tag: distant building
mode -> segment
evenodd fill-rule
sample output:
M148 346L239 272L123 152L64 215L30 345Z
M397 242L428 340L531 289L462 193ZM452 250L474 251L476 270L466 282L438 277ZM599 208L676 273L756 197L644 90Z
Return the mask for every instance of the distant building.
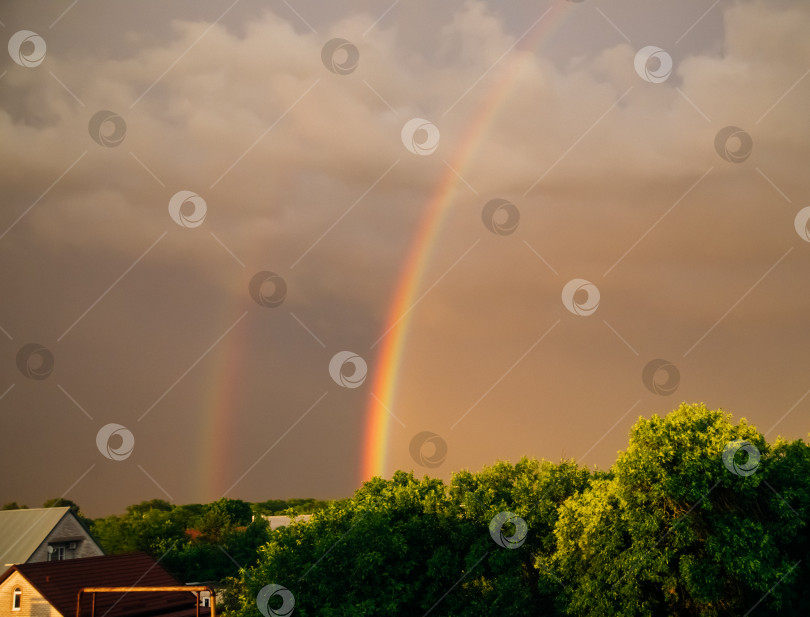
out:
M67 507L56 507L52 508L26 509L0 511L0 564L5 565L66 560L104 555L103 551L85 527Z
M212 589L218 598L220 594L224 593L227 587L224 585L216 581L208 581L206 582L194 582L186 583L187 586L194 586L205 585ZM208 609L211 606L212 598L211 590L199 591L199 607Z
M300 514L302 515L297 515L292 518L285 515L261 515L261 517L269 522L270 531L281 527L289 525L293 520L296 521L306 522L310 520L312 516L311 514ZM254 514L253 521L256 518Z
M142 552L122 555L93 557L55 562L43 562L13 565L0 576L0 617L76 617L78 591L87 587L180 587L180 583L150 557ZM204 604L193 591L151 592L117 592L92 594L86 591L82 596L81 617L194 617L198 614L198 603Z
M207 591L205 592L201 592L199 596L199 603L201 607L210 607L211 603L211 593Z

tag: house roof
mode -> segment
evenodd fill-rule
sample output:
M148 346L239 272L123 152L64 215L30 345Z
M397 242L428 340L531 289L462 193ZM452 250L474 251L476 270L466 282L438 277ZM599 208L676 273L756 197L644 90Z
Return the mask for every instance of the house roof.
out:
M290 516L282 515L262 515L263 518L269 522L269 526L272 531L280 527L290 525L293 520L297 522L306 522L310 520L312 516L311 514L299 514L291 518Z
M24 509L0 511L0 564L24 563L29 558L62 518L68 513L70 507L54 507L50 508Z
M49 603L65 617L74 617L76 610L77 595L80 588L92 587L176 586L181 584L149 556L141 552L121 555L91 557L87 558L13 565L0 578L0 584L16 571L26 578ZM99 593L95 600L95 617L137 617L156 616L189 617L196 614L196 598L192 593L173 592L169 593ZM90 617L91 612L91 594L85 594L82 603L82 616Z

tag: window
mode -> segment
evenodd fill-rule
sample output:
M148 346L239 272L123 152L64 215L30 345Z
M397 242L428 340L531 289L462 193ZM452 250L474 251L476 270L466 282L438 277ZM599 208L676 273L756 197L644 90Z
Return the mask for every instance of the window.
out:
M57 561L65 559L65 545L49 545L49 561Z
M205 607L210 607L210 598L208 597L203 597L202 600L202 606Z
M17 611L21 610L21 599L22 593L20 588L15 588L13 594L13 599L12 610Z

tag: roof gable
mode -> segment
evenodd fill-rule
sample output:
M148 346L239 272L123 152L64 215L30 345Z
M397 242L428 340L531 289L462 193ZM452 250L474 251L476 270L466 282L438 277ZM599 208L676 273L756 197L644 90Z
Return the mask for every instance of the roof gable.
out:
M59 522L69 511L69 507L55 507L51 508L25 509L0 511L0 564L25 563Z

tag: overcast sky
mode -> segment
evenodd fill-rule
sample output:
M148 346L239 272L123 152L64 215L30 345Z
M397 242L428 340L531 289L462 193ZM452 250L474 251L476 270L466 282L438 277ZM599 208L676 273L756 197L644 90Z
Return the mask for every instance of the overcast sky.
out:
M447 478L453 471L528 456L608 467L638 417L670 411L682 401L707 403L754 422L769 440L808 436L810 340L810 210L810 123L810 5L802 1L468 1L386 0L342 2L268 0L143 2L13 0L2 3L0 29L10 48L0 61L0 434L0 499L34 505L63 494L94 517L121 512L127 504L158 497L181 503L213 501L224 495L254 501L273 498L349 496L362 482L367 409L381 401L392 415L386 475L400 468ZM383 353L397 318L405 341L395 397L380 390ZM351 361L333 380L329 360L346 350L365 360L368 374L356 388L337 384L352 379ZM405 306L394 303L412 255L421 254L425 271ZM419 251L420 232L441 189L445 194L432 248ZM410 445L423 430L435 433L415 460Z

